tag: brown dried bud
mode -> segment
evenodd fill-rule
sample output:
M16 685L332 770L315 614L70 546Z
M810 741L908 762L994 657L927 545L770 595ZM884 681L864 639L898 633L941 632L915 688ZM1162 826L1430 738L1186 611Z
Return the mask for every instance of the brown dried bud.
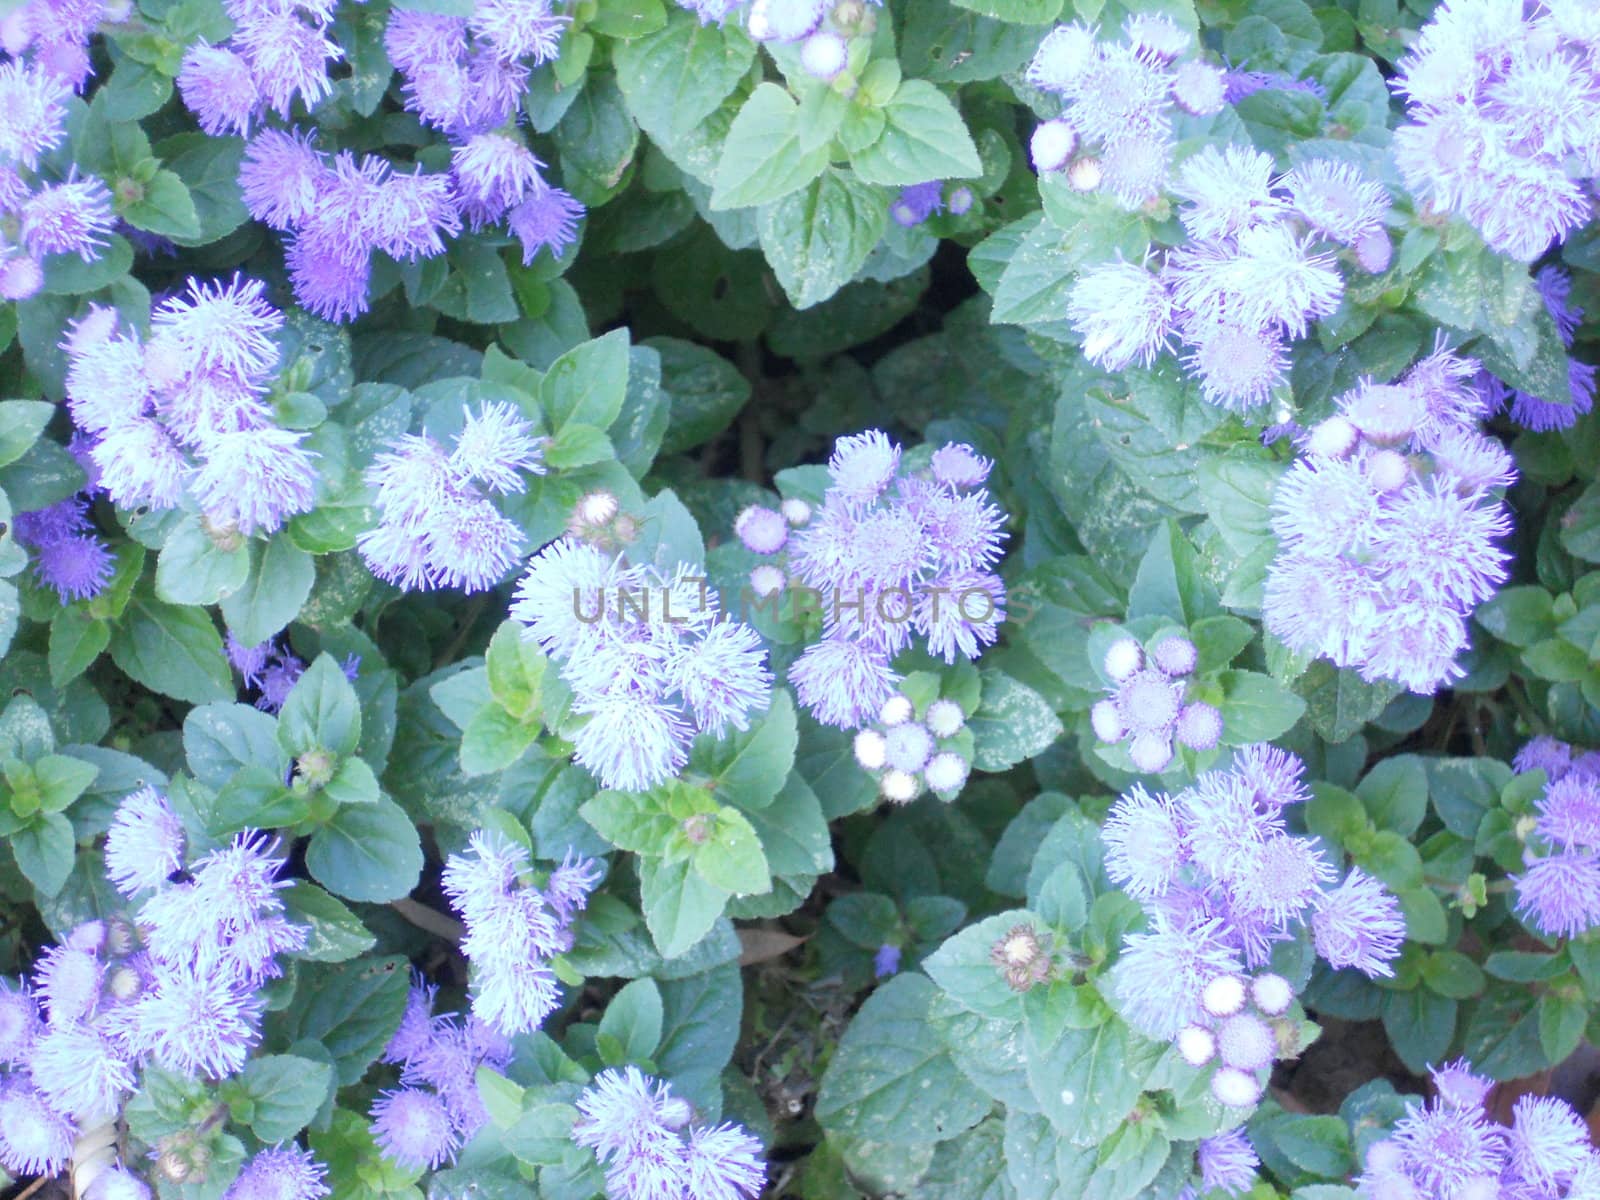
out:
M991 962L999 968L1008 985L1014 990L1021 992L1026 991L1048 979L1052 968L1051 954L1032 926L1020 923L1007 932L993 947L990 954Z

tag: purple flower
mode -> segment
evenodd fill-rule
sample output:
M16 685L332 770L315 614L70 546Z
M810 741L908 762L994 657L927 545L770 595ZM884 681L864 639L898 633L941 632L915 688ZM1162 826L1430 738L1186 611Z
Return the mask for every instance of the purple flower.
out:
M1237 949L1228 944L1221 920L1209 919L1178 926L1157 917L1150 931L1127 936L1114 973L1113 991L1128 1022L1151 1037L1169 1038L1194 1021L1200 1010L1200 996L1206 984L1219 975L1238 975L1244 970Z
M897 224L909 228L920 224L943 209L942 181L934 180L904 187L890 208L890 214Z
M91 451L92 460L100 472L101 485L115 504L131 508L146 506L155 509L175 508L181 501L185 476L189 467L179 447L157 421L140 418L107 432Z
M1176 66L1172 74L1172 97L1179 107L1194 116L1209 116L1221 111L1227 101L1226 74L1218 68L1198 60L1192 60Z
M1401 1150L1406 1176L1427 1189L1427 1195L1450 1195L1472 1180L1499 1177L1505 1141L1501 1132L1486 1122L1481 1111L1436 1104L1421 1107L1412 1106L1396 1126L1392 1140Z
M1113 807L1102 830L1107 874L1127 893L1137 899L1161 895L1171 885L1188 856L1184 829L1169 797L1162 792L1152 796L1136 783Z
M437 1094L415 1088L384 1092L372 1107L372 1133L382 1153L404 1169L418 1172L436 1167L453 1158L461 1143L443 1101Z
M86 1019L99 1003L104 971L96 956L90 951L57 944L46 950L34 966L34 988L43 1000L52 1025L63 1025Z
M151 391L144 372L143 353L137 341L123 336L107 336L75 349L70 344L66 386L69 408L79 429L98 434L105 433L145 414L151 404Z
M1125 209L1136 210L1157 199L1167 186L1172 148L1164 137L1151 134L1123 138L1106 145L1098 162L1102 173L1101 186L1113 195Z
M75 1132L72 1124L53 1110L30 1082L27 1075L19 1072L9 1075L0 1085L0 1165L18 1175L55 1175L70 1158Z
M113 575L114 559L102 541L92 534L78 534L47 543L37 547L33 573L40 584L55 590L62 604L94 598L102 592Z
M1430 1072L1437 1095L1442 1103L1463 1108L1481 1108L1494 1082L1472 1072L1470 1063L1465 1059L1458 1059L1439 1068L1431 1068Z
M1600 784L1587 776L1568 774L1547 785L1543 797L1536 803L1539 816L1534 830L1542 837L1568 851L1583 850L1600 851Z
M98 251L107 245L103 237L115 226L110 192L100 179L78 180L74 168L65 182L43 186L21 206L21 239L30 254L38 258L57 253L74 253L87 262L98 258Z
M577 223L586 213L585 206L561 188L546 185L533 190L519 203L510 209L506 219L509 230L521 242L523 266L531 265L541 249L548 249L553 257L560 257L577 239Z
M56 1112L76 1114L84 1118L116 1114L122 1098L136 1087L135 1071L106 1034L92 1026L79 1024L53 1025L34 1042L29 1058L29 1065L35 1085Z
M452 155L452 169L456 184L456 198L461 212L475 229L498 219L531 193L536 194L547 186L539 173L545 165L520 141L500 133L484 133L475 135L456 147Z
M1183 361L1199 378L1206 401L1231 411L1246 412L1267 402L1274 391L1287 381L1288 355L1282 337L1271 328L1227 320L1199 318L1186 321L1182 327L1183 340L1192 348Z
M107 834L105 852L107 875L120 892L131 897L142 890L159 888L182 866L185 837L182 823L159 792L147 786L125 797L119 805Z
M1600 923L1600 861L1592 852L1555 854L1530 861L1521 877L1514 877L1517 913L1536 930L1547 936L1574 937Z
M278 349L273 337L283 325L283 315L264 298L264 283L237 275L227 283L205 284L195 279L189 280L186 296L171 296L153 309L151 320L153 336L170 345L180 354L179 370L186 373L225 371L247 379L267 376L278 363Z
M185 55L176 82L184 102L205 132L213 136L246 133L260 103L260 95L249 65L240 55L225 47L214 47L202 41L192 46Z
M1512 1129L1506 1139L1511 1167L1521 1179L1552 1192L1580 1168L1593 1153L1587 1126L1567 1102L1558 1098L1524 1095L1514 1104Z
M320 1200L332 1192L326 1182L326 1168L308 1151L292 1145L261 1150L246 1164L224 1194L223 1200Z
M332 91L327 65L344 57L342 50L325 36L321 28L305 23L293 8L280 9L266 8L252 11L247 19L238 21L233 40L251 68L260 89L262 102L286 120L297 94L309 111Z
M452 193L450 177L444 174L423 175L419 166L412 174L394 174L379 188L367 215L370 238L374 246L398 261L414 261L420 257L435 257L446 251L442 235L453 236L460 232L461 224Z
M536 66L554 59L558 53L561 37L570 18L552 12L551 0L478 0L468 21L472 32L489 43L501 58L508 60L531 59Z
M39 156L59 144L65 135L67 88L40 65L13 61L0 64L0 157L19 163L30 171L37 167Z
M231 665L238 670L246 686L257 686L275 647L270 639L253 646L244 646L230 630L225 640L225 651Z
M1249 228L1277 221L1285 213L1285 203L1271 193L1273 166L1271 157L1251 148L1234 146L1208 146L1185 162L1172 191L1187 202L1179 214L1190 237L1208 241L1235 237Z
M126 1012L123 1035L130 1049L141 1056L148 1055L160 1066L192 1078L202 1075L220 1079L241 1070L258 1037L262 1003L249 989L220 974L203 973L191 967L163 966L155 971L147 989Z
M526 850L486 831L476 831L469 840L469 853L449 856L442 879L444 890L468 927L461 949L473 967L473 1011L487 1026L509 1037L537 1029L559 1004L557 982L548 960L572 946L568 923L579 907L581 882L590 874L568 866L559 908L537 889L521 884L517 877L529 859Z
M150 1186L119 1163L108 1168L93 1180L83 1192L83 1200L151 1200L152 1194Z
M1357 868L1353 868L1343 883L1325 896L1312 922L1317 952L1335 968L1353 967L1372 977L1391 977L1393 972L1389 964L1401 951L1407 926L1395 897L1380 883Z
M384 1062L401 1063L422 1053L430 1042L433 1023L433 1003L438 988L424 982L421 976L414 971L405 1009L400 1023L384 1050L382 1057Z
M347 321L366 311L370 265L365 248L352 259L349 246L335 241L327 233L301 231L294 236L287 249L286 259L297 302L316 315L330 321Z
M1056 27L1042 41L1026 72L1027 81L1037 87L1062 94L1076 94L1090 70L1097 61L1099 52L1094 29L1080 23Z
M1390 206L1387 192L1382 184L1367 178L1356 165L1329 160L1316 159L1296 167L1282 180L1295 209L1313 229L1334 241L1353 246L1365 235L1380 229Z
M465 478L479 482L497 493L520 492L524 490L523 472L539 475L547 473L542 461L542 448L547 439L533 435L533 428L512 405L502 402L486 404L476 412L469 408L464 410L464 424L450 459L451 468Z
M273 428L221 434L210 440L204 463L189 481L192 495L216 525L234 525L247 536L275 531L291 516L311 510L315 503L315 487L318 477L312 453L302 448L306 433Z
M42 1028L37 1002L24 986L14 986L0 977L0 1063L12 1066L25 1066L27 1053Z
M717 624L707 631L693 648L677 656L671 680L689 708L699 729L720 739L729 729L748 730L750 713L764 710L769 703L772 675L764 666L765 655L760 636L747 624L732 622Z
M1076 331L1084 338L1084 355L1098 365L1111 370L1120 370L1136 362L1147 367L1166 345L1171 334L1173 317L1171 297L1161 279L1140 266L1113 261L1088 270L1079 275L1069 299L1068 314Z
M384 35L384 44L389 59L397 69L410 74L427 63L453 63L463 58L467 50L467 21L461 17L407 10L397 9L390 13Z
M577 1101L579 1117L573 1128L573 1141L592 1150L607 1167L607 1192L621 1200L653 1200L657 1197L690 1195L707 1200L756 1200L766 1180L759 1144L745 1129L729 1124L689 1128L686 1143L680 1132L692 1120L692 1110L663 1083L646 1077L634 1066L623 1069L602 1071Z
M819 722L845 729L858 728L873 717L901 678L891 667L887 656L867 644L842 638L825 638L808 647L790 669L788 679L795 686L797 698Z
M1254 1185L1259 1159L1243 1129L1234 1129L1222 1134L1200 1140L1197 1149L1197 1158L1204 1192L1219 1189L1230 1195L1242 1195Z
M1264 224L1245 229L1233 243L1203 243L1182 247L1169 254L1166 271L1177 303L1191 313L1227 312L1242 327L1260 329L1278 325L1291 337L1303 337L1311 319L1327 316L1337 308L1343 293L1343 282L1331 255L1315 252L1285 224Z
M875 951L873 961L875 978L882 979L896 974L900 968L902 953L901 947L891 943L884 943Z

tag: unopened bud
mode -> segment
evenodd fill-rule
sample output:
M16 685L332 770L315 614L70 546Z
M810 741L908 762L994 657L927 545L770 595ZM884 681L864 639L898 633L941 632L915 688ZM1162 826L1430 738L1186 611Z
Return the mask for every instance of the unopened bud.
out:
M1047 979L1051 971L1051 955L1035 930L1028 924L1019 924L1011 929L991 948L990 961L999 968L1008 985L1015 991L1026 991Z

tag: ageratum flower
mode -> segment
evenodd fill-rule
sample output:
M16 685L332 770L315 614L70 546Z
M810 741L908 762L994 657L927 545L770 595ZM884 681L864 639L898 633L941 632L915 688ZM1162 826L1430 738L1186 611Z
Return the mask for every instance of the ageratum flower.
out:
M473 1012L491 1028L509 1037L537 1029L558 1005L557 980L548 962L571 947L570 921L587 903L587 896L600 874L593 864L568 862L561 878L559 904L539 889L523 884L519 877L530 861L527 850L485 830L471 834L468 853L450 855L442 877L443 888L468 928L461 949L473 967Z
M105 856L108 877L123 895L133 896L141 891L161 888L182 865L185 840L183 826L163 795L154 788L146 786L124 798L117 809L106 837Z
M223 1196L223 1200L320 1200L332 1193L326 1182L326 1167L308 1151L292 1145L260 1150L246 1163Z
M765 1184L766 1173L759 1142L741 1127L729 1123L718 1126L692 1125L693 1110L662 1081L653 1080L632 1066L600 1072L576 1103L580 1115L573 1128L573 1140L593 1152L606 1168L607 1192L617 1200L655 1200L659 1197L695 1196L711 1200L755 1200Z

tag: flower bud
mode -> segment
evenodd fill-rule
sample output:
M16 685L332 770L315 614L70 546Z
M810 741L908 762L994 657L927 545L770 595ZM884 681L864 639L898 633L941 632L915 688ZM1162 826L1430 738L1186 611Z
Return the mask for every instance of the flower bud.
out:
M1066 166L1077 144L1077 134L1065 120L1057 119L1042 123L1035 129L1030 141L1030 151L1035 170L1042 174L1062 169Z
M1031 925L1019 924L1011 929L991 948L990 961L999 968L1007 983L1012 989L1020 992L1028 990L1047 979L1051 970L1051 955Z
M1085 157L1078 160L1067 171L1069 186L1080 192L1090 192L1099 187L1104 173L1098 159Z
M858 732L855 737L853 747L857 762L864 770L877 771L884 767L887 757L887 743L883 734L875 729L868 728Z

